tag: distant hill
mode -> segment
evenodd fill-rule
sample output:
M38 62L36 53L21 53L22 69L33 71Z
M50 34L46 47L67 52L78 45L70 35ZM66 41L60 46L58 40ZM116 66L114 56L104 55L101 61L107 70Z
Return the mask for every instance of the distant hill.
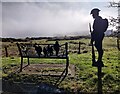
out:
M20 39L14 38L0 38L0 41L5 42L27 42L31 40L36 40L47 39L48 41L61 40L74 40L84 38L90 38L90 35L86 35L88 36L67 36L53 37L33 37L29 38L31 37L23 38L18 38Z
M27 42L31 40L38 40L45 39L49 41L62 40L75 40L83 38L90 39L91 38L90 34L88 35L84 36L86 35L82 36L63 36L49 37L33 37L19 38L0 38L0 41L5 42ZM105 37L106 36L110 37L108 36L113 37L118 37L116 36L120 35L120 33L116 31L111 30L107 30L105 33Z

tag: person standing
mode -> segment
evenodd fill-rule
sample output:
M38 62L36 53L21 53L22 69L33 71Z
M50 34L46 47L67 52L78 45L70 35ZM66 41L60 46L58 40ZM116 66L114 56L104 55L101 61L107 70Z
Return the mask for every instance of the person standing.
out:
M93 64L91 65L96 66L102 66L103 68L104 65L102 60L103 54L102 42L105 35L104 33L107 29L108 25L107 18L105 22L105 19L102 19L101 15L100 17L99 14L100 10L97 8L93 8L95 9L92 9L90 13L92 16L94 20L93 25L93 32L91 34L91 41L95 43L95 48L97 49L98 53L98 58L97 62L93 62Z

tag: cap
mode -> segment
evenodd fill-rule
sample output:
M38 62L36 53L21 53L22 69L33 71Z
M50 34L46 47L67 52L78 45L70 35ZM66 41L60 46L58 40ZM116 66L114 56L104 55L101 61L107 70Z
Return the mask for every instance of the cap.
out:
M97 8L95 8L91 10L90 14L94 14L99 13L100 10Z

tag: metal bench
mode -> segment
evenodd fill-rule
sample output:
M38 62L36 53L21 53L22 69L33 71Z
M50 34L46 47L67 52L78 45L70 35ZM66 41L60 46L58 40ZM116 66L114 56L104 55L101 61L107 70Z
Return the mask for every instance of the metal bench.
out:
M30 65L30 58L37 58L42 59L40 58L51 59L66 59L65 69L64 70L62 74L61 75L61 76L65 74L66 76L68 72L69 61L68 50L68 43L67 43L60 45L59 46L59 52L57 53L54 48L54 45L56 44L41 44L33 43L35 44L29 43L17 43L17 45L21 59L20 70L21 73L23 68L24 68L23 66L23 62L24 58L27 58L27 65ZM53 50L50 50L51 49Z
M56 55L54 50L53 48L53 53L48 52L48 49L46 55L42 52L44 51L42 51L39 53L36 51L35 46L43 48L43 47L47 48L49 46L50 47L54 47L54 44L40 44L34 43L36 44L24 43L17 43L17 48L18 46L19 53L21 57L21 64L20 71L22 71L23 63L23 59L26 58L28 59L28 65L30 65L30 61L29 58L41 58L56 59L66 59L66 66L70 65L69 64L69 60L67 59L69 59L68 54L68 43L63 44L59 46L59 51L58 55Z

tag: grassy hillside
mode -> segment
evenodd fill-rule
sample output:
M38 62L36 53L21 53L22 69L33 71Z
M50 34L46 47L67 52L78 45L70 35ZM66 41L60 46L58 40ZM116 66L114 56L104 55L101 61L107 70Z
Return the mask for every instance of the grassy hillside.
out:
M97 69L96 67L92 67L91 54L91 46L88 46L90 40L82 38L83 39L75 40L63 40L59 41L60 43L61 44L67 42L69 42L69 58L70 64L74 64L75 66L75 75L76 76L72 77L67 76L63 82L58 86L72 92L85 92L90 93L88 92L93 92L97 91ZM103 90L104 94L106 92L111 92L115 94L117 94L117 92L120 92L119 88L120 88L119 84L120 80L120 77L118 73L120 71L119 60L119 53L117 49L116 42L116 38L108 37L106 37L103 42L104 53L103 57L103 61L105 65L106 66L102 68L102 74ZM20 58L18 54L18 50L14 42L13 43L7 42L3 42L2 55L2 60L3 74L2 74L4 79L12 80L16 80L20 81L24 79L24 75L20 76L20 74L15 75L11 77L7 77L9 73L13 72L13 69L15 69L19 68L20 62ZM42 59L30 59L30 62L33 63L55 63L65 63L65 60L58 60L52 59L54 60ZM51 80L49 79L41 80L36 78L37 76L32 76L28 75L27 74L26 79L33 79L28 81L35 82L38 80L37 82L44 81L48 81L48 84ZM39 40L30 41L33 43L37 42L38 43L53 43L56 41ZM78 44L70 44L73 43L80 42L85 43L81 45L81 54L77 54L78 50ZM5 57L4 45L5 46L7 45L8 47L9 57ZM97 53L96 51L96 55L97 57ZM27 62L27 60L24 61ZM35 77L36 79L34 79Z

